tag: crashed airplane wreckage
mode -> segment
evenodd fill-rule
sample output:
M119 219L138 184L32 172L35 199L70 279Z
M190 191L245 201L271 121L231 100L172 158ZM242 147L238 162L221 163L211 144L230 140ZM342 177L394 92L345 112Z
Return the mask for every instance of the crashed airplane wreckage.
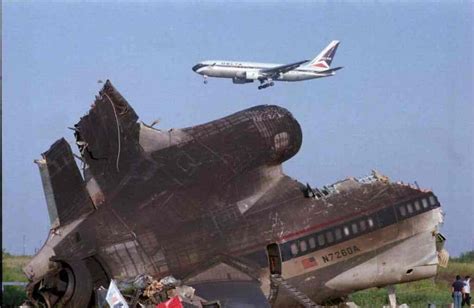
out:
M318 190L284 175L281 164L296 154L301 146L302 134L299 124L287 110L277 106L257 106L205 124L187 128L163 131L139 122L134 110L108 80L89 111L74 127L76 142L81 154L83 174L77 166L70 145L63 139L56 141L38 162L52 226L45 244L24 270L29 280L28 293L32 301L50 306L85 307L94 305L94 291L118 277L134 277L144 273L157 277L173 275L197 290L201 296L225 302L251 304L249 286L257 286L268 306L306 306L342 299L353 291L378 286L384 286L435 276L440 260L447 259L442 247L444 239L437 231L443 217L438 199L432 192L408 185L392 182L376 172L365 178L349 178ZM232 297L232 289L241 294Z

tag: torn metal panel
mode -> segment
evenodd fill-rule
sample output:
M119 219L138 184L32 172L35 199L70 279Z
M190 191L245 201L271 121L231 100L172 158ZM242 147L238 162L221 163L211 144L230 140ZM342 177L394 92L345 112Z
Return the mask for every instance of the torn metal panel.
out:
M96 208L102 204L105 200L105 197L103 193L95 179L96 178L90 177L91 178L87 181L86 188L94 205Z
M179 129L171 129L165 132L161 130L155 129L140 122L139 143L145 152L149 153L157 151L167 147L175 146L190 141L191 137L183 131Z
M107 81L97 97L93 106L89 113L80 120L75 126L75 134L78 146L84 159L97 182L106 194L111 190L130 169L134 162L140 154L140 147L138 143L139 126L137 122L138 117L133 109L121 95L115 89L109 81Z
M447 268L449 260L449 252L445 249L441 249L443 250L438 251L438 258L439 266L444 267L442 268Z

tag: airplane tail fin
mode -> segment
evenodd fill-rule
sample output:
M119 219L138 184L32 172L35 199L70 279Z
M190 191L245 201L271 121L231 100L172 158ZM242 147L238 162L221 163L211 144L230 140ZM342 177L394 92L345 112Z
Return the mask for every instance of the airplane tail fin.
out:
M340 42L336 40L334 40L317 55L319 56L316 57L310 62L305 66L318 71L326 71L330 69L330 66L333 59L335 55L337 49Z
M82 215L93 210L94 208L86 188L86 184L83 179L75 161L71 148L66 140L63 138L54 143L49 150L42 154L42 159L35 160L39 167L51 223L51 227L68 224Z

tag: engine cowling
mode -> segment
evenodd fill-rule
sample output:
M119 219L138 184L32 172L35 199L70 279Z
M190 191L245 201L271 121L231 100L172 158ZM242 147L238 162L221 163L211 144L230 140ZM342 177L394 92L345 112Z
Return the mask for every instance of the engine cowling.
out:
M248 70L244 71L241 71L236 73L235 77L234 78L233 77L234 83L249 83L254 81L252 80L257 80L262 77L259 71L257 70Z

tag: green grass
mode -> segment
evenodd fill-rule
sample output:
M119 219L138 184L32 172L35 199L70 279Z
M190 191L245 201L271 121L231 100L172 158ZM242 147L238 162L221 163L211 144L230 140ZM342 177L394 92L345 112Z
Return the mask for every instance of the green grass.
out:
M31 256L12 256L6 253L2 253L2 270L3 268L2 277L2 281L15 281L26 282L28 281L22 270L23 267L31 260Z
M23 273L22 268L31 260L31 256L13 256L7 253L3 252L2 255L2 281L7 282L11 281L26 282L28 281L26 277ZM18 306L27 299L24 287L18 286L5 286L2 298L2 306L9 307Z
M467 258L454 258L450 260L447 268L439 268L439 272L435 278L427 279L414 282L396 285L397 304L401 304L405 303L414 308L418 307L422 307L426 308L429 303L435 304L438 307L443 307L452 302L451 293L451 285L454 280L456 275L464 276L468 274L472 276L474 272L474 260ZM374 288L357 292L350 295L350 300L362 307L381 307L388 304L388 291L384 288L379 289Z
M445 304L450 303L451 299L450 289L442 283L435 282L433 279L428 279L419 281L397 285L395 286L398 304L406 303L411 307L426 307L430 303L440 307ZM384 288L379 289L374 288L354 293L350 296L350 300L362 307L381 307L384 305L388 305L388 291Z
M27 298L24 287L14 286L4 286L4 291L3 295L2 302L3 307L17 307L23 303Z

